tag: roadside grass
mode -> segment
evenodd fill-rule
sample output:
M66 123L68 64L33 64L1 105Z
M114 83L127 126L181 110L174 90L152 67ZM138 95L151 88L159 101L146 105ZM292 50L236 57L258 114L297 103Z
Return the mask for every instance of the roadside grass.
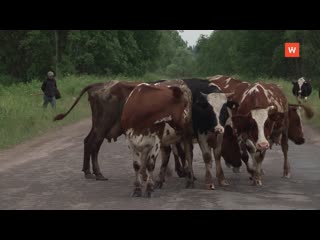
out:
M64 112L69 108L80 92L87 85L98 82L106 82L111 80L140 81L150 81L162 78L152 73L148 73L142 77L136 77L118 76L114 77L82 76L77 76L71 75L57 80L57 84L62 96L57 102L57 107L54 111L49 104L46 110L42 108L43 96L40 88L42 83L40 80L34 80L28 84L21 83L5 86L0 85L0 149L4 149L27 140L31 138L42 134L51 129L57 129L62 126L74 123L86 117L90 117L91 113L90 106L87 99L87 95L83 96L79 102L75 110L70 113L67 118L62 121L53 122L53 118L56 114Z

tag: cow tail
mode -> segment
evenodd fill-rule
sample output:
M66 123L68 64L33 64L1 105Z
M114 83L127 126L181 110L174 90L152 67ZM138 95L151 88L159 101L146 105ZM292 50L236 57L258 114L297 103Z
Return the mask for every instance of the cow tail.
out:
M54 121L61 120L63 119L69 114L79 101L84 93L85 93L90 89L96 86L102 85L105 83L94 83L96 84L92 84L85 87L81 92L73 104L70 108L66 113L62 113L55 116L53 120Z

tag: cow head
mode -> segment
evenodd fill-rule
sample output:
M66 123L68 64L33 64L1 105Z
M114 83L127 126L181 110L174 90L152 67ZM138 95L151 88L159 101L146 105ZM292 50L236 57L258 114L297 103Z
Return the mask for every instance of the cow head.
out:
M288 135L289 139L293 141L294 143L299 145L304 143L305 141L302 127L301 112L301 107L296 105L289 105L289 124Z
M293 86L292 91L292 92L297 98L300 103L303 98L306 102L307 99L310 95L312 91L311 82L310 80L307 80L303 78L299 78L298 80L292 81Z
M210 105L212 107L215 119L214 132L217 134L223 134L224 132L224 127L229 124L232 125L231 117L232 115L232 110L238 108L239 104L231 100L234 93L213 93L207 94L201 93L202 95Z
M254 109L250 111L247 115L237 115L232 117L233 124L236 131L238 135L244 135L253 145L257 150L264 151L268 149L270 145L267 139L269 139L276 122L281 122L284 118L284 113L277 112L274 106L268 106L270 107L259 109Z

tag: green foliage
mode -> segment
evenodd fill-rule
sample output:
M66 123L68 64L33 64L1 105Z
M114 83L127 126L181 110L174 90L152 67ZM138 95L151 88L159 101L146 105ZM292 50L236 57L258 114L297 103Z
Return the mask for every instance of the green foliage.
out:
M197 46L195 48L198 74L204 75L225 74L238 74L253 78L258 76L275 77L279 77L291 80L299 78L302 76L317 79L312 83L316 86L319 85L320 70L319 66L320 60L320 31L316 30L290 30L286 31L282 30L219 30L214 32L207 38L203 37L199 39ZM300 58L284 58L284 42L300 42Z
M163 72L172 61L172 59L176 54L178 47L186 47L178 32L173 30L68 30L0 30L0 75L6 75L11 76L19 81L26 82L30 81L35 78L45 78L46 72L50 70L57 71L59 77L71 74L91 74L103 76L125 75L130 76L142 76L147 72Z

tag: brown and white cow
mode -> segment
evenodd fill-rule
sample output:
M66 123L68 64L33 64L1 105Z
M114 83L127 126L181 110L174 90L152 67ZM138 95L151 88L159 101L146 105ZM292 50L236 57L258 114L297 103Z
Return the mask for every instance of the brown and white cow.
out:
M83 89L73 104L67 112L62 114L58 114L54 119L55 121L64 119L69 114L79 101L84 93L88 92L88 100L89 100L92 113L92 126L90 132L84 140L84 153L83 166L82 170L85 174L85 178L96 178L96 180L109 180L104 177L100 170L98 159L98 154L102 143L106 138L110 143L112 140L116 141L118 137L124 133L121 127L121 122L120 122L123 106L128 96L134 88L140 82L129 82L111 81L104 83L100 83L89 85ZM91 173L90 164L90 159L91 157L93 173Z
M301 110L304 110L305 115L308 119L312 118L314 114L313 109L307 106L303 105L288 104L288 121L284 122L288 122L287 129L282 129L287 132L287 135L281 135L281 142L279 139L279 131L278 133L275 127L272 135L269 140L270 144L270 148L276 142L278 145L280 141L281 143L282 149L284 156L284 177L290 177L290 168L287 155L288 149L288 139L299 145L304 143L304 136L303 132L301 114ZM224 141L222 149L222 154L226 162L233 166L237 167L241 166L241 159L246 163L248 172L252 174L253 170L249 167L247 163L248 161L247 146L239 141L237 145L237 137L232 133L234 132L230 130L225 132L224 137ZM230 91L232 89L241 89L241 86L249 86L250 84L239 80L233 79L227 76L216 76L211 78L212 81L219 79L218 84L224 89L229 89L226 91ZM229 147L235 150L233 151L229 151Z
M209 79L211 82L220 87L221 90L229 92L233 90L235 93L232 99L240 104L237 111L233 113L232 120L234 132L236 133L238 140L240 150L245 145L252 158L255 170L251 172L251 166L249 166L249 162L246 163L248 171L252 175L255 184L262 185L261 176L261 165L267 149L274 143L280 143L285 156L284 163L284 176L289 177L290 173L290 168L287 156L288 146L288 103L285 95L277 85L264 83L249 83L236 80L226 76L216 76Z
M178 141L182 141L185 147L186 157L189 164L191 161L191 148L190 140L192 135L191 120L191 107L190 102L191 93L185 86L182 81L176 80L176 86L156 86L144 83L137 86L130 94L123 109L121 120L122 127L126 134L129 147L132 151L134 156L133 166L135 171L136 178L134 183L135 188L132 196L141 196L142 192L141 171L146 168L147 178L145 196L150 197L154 187L153 177L153 173L155 165L155 161L160 151L163 158L167 154L167 150L170 146ZM188 165L190 174L191 174L190 180L193 181L192 177L193 173L192 166Z

